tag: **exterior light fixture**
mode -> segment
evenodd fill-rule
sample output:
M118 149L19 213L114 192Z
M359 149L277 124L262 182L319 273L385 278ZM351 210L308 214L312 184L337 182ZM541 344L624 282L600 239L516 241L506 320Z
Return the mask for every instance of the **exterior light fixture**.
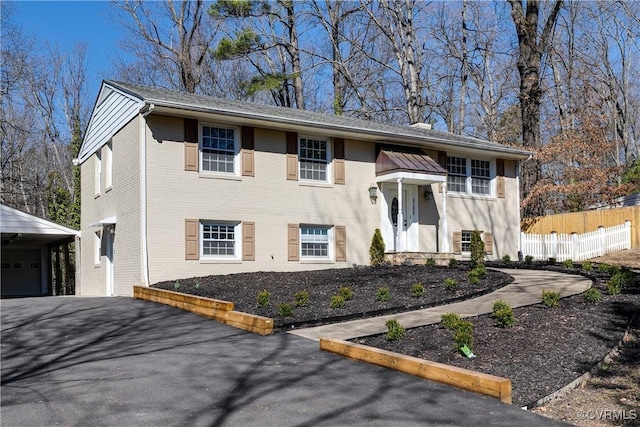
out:
M369 191L369 196L374 202L377 198L377 191L378 189L376 185L374 184L370 184Z
M426 186L423 194L426 201L427 200L433 200L433 193L432 188L429 184L428 186Z

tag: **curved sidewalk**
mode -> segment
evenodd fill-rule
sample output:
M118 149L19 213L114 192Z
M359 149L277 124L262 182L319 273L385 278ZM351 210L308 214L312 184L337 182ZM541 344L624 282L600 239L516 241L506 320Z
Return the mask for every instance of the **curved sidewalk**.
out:
M406 328L411 328L440 322L442 314L453 312L458 313L462 318L491 313L493 303L501 298L515 308L540 303L542 290L555 291L560 293L561 297L565 297L581 293L592 286L592 281L582 276L539 270L494 269L506 273L514 277L514 282L494 292L475 298L460 302L413 311L363 319L296 330L289 333L316 340L327 338L346 340L387 332L385 322L390 319L395 319Z

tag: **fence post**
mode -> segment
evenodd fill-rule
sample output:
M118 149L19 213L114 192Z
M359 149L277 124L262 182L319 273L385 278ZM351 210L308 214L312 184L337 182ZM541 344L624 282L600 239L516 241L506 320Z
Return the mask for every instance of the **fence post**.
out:
M575 231L571 233L572 245L572 260L575 261L581 260L580 257L578 245L579 245L578 240L578 235Z
M557 232L552 230L551 235L551 257L555 259L557 259L558 247L558 241Z
M631 221L629 220L625 220L626 240L626 248L624 249L631 249Z
M606 244L604 228L601 224L598 228L600 244L599 245L598 252L598 256L602 256L606 254Z

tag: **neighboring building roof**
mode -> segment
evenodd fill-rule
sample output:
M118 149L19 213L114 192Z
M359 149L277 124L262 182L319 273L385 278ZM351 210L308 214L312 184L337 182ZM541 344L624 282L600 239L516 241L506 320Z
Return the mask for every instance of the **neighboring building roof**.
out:
M439 175L446 175L447 171L430 157L426 155L422 155L409 153L381 150L376 161L376 175L394 172L408 172L423 173Z
M51 221L44 219L2 204L0 204L0 231L2 235L37 235L41 236L47 240L56 240L65 237L77 236L79 232Z
M172 91L165 89L107 80L103 84L95 106L92 115L78 159L81 163L109 140L116 130L138 114L151 106L177 110L218 114L273 123L281 126L294 125L338 131L345 135L364 135L379 142L388 141L426 147L454 147L502 153L505 158L522 159L529 157L532 153L522 149L510 147L481 139L428 129L418 126L402 126L316 112L206 96Z

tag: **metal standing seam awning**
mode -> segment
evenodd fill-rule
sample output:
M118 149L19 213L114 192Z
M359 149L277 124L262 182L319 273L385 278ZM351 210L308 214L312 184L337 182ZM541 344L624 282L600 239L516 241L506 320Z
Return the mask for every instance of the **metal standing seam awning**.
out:
M397 182L399 178L406 184L410 184L425 185L437 182L446 182L447 170L427 155L381 150L376 160L376 182Z

